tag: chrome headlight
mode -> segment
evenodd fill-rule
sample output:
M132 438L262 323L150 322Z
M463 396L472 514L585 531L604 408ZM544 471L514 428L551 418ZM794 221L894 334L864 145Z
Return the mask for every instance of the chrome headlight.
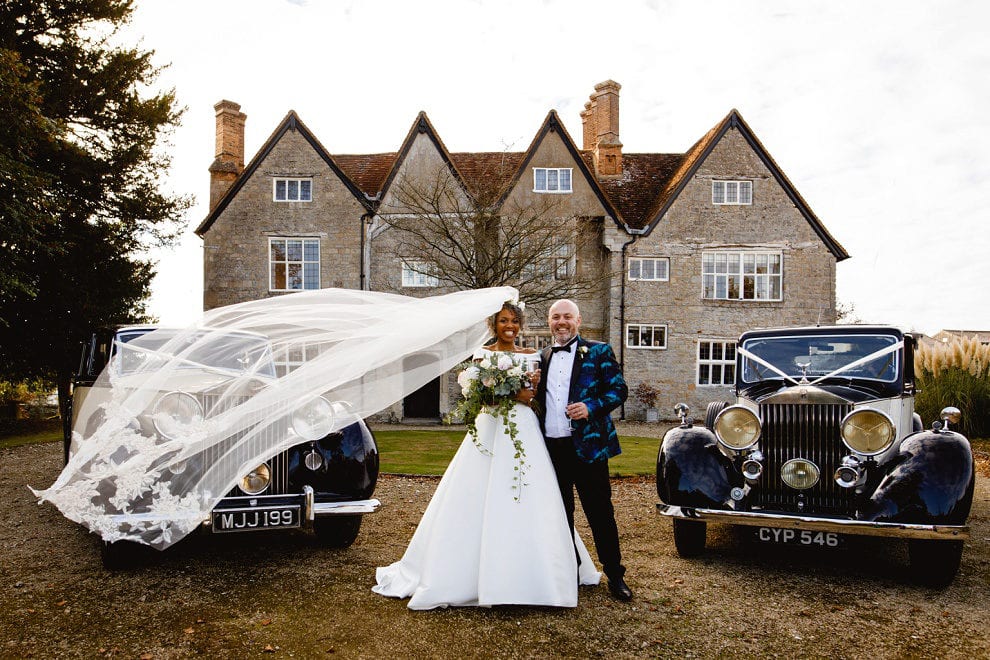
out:
M819 480L820 472L819 468L813 463L805 459L799 458L786 461L781 468L781 479L789 486L795 489L802 490L810 488L817 484Z
M256 495L262 493L269 486L271 479L271 472L269 466L263 463L251 471L241 479L239 486L242 491L249 495Z
M178 391L174 391L166 394L159 399L154 409L152 416L153 423L159 434L171 440L181 437L190 431L190 427L201 422L203 418L203 409L199 402L193 395Z
M893 422L885 414L873 409L866 408L853 411L844 418L840 425L840 431L843 442L849 449L862 455L871 456L881 453L890 447L895 438L895 428Z
M740 451L750 448L758 442L761 432L761 425L758 417L750 410L742 406L729 406L718 414L714 423L714 430L718 441L730 449Z
M293 412L291 418L291 425L296 434L306 440L315 441L327 436L333 427L334 415L333 405L324 397L316 397L296 408Z

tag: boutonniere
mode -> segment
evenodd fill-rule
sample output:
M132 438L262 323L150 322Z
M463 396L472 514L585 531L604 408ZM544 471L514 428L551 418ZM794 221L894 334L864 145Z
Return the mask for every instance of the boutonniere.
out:
M582 358L586 357L590 349L586 346L582 345L577 348L577 354Z

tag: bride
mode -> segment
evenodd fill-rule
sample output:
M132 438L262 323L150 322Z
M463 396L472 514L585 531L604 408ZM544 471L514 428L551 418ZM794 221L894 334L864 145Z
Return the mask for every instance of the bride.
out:
M518 392L512 414L525 463L524 476L517 481L519 459L502 420L483 412L476 420L477 440L468 434L450 463L401 560L376 571L375 593L398 598L410 597L409 609L427 609L450 606L487 606L506 604L576 607L578 584L598 584L600 577L582 541L568 525L554 471L535 414L528 406L536 388ZM474 354L478 360L494 352L510 352L517 364L524 365L534 349L518 349L515 344L524 321L523 309L508 302L488 321L497 341Z

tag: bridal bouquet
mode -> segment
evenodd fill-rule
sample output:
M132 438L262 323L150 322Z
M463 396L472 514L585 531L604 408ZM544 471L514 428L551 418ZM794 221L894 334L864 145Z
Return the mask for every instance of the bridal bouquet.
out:
M515 395L523 388L531 385L523 367L507 352L489 354L479 362L466 362L461 365L462 370L458 376L458 383L461 387L463 398L451 412L449 417L459 417L465 420L474 444L484 455L492 454L480 444L476 422L479 413L487 413L502 420L515 450L514 458L518 461L513 489L518 490L515 499L519 499L518 491L525 468L525 456L524 447L518 437L518 431L514 418Z

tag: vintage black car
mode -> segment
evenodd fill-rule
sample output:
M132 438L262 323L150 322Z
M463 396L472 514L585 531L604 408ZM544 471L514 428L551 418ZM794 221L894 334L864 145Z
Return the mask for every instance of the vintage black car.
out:
M751 331L743 334L737 344L735 369L736 403L713 402L708 405L704 426L693 426L682 403L677 406L683 422L664 436L657 459L658 511L672 519L676 549L682 557L696 556L705 549L707 522L751 526L758 541L832 547L843 543L847 534L907 538L912 576L920 582L942 586L952 581L959 567L974 490L975 473L969 440L949 427L959 419L959 411L949 406L927 431L914 410L915 387L913 361L917 337L890 327L834 326Z
M269 424L263 432L291 436L302 441L249 470L202 521L200 529L220 533L311 527L319 541L331 547L346 547L353 543L359 532L363 514L376 511L380 502L371 498L377 482L379 457L374 435L361 419L321 438L295 429L293 421ZM207 343L200 361L178 374L158 396L156 408L179 420L184 414L210 419L230 397L216 394L237 373L239 356L251 355L256 371L250 387L260 389L277 384L276 366L266 337L244 332L225 334L227 352L213 352ZM127 326L96 331L83 346L79 367L73 381L70 426L64 430L64 455L67 463L93 428L101 422L99 411L88 419L79 418L85 398L104 382L98 379L107 364L118 380L126 383L128 373L137 370L145 352L122 351L120 347L155 330L153 326ZM140 551L132 541L102 542L103 563L109 567L129 564ZM141 434L167 434L159 419L141 419ZM205 461L218 460L224 449L219 447L196 458ZM169 330L160 330L153 336L167 342Z

